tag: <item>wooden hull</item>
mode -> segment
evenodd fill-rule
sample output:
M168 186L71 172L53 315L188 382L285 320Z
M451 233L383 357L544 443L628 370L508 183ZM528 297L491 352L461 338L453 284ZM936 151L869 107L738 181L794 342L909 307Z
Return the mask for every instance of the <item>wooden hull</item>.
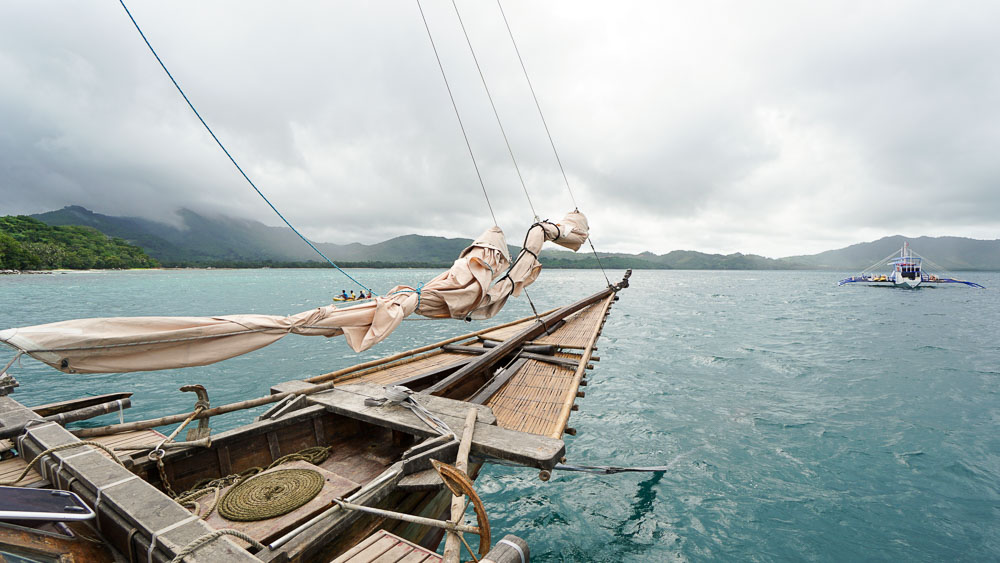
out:
M538 319L533 317L303 381L294 381L275 386L273 393L297 393L331 381L334 388L305 395L289 394L253 424L212 436L210 446L168 449L160 462L148 459L148 450L125 456L125 469L101 454L84 455L86 446L70 446L78 440L55 423L30 426L19 450L27 460L55 446L75 448L42 457L37 485L57 486L78 492L98 513L97 530L107 547L125 557L167 562L192 540L223 527L243 531L268 547L251 555L244 540L222 536L188 557L187 561L329 561L380 528L432 550L440 543L443 530L330 507L334 498L348 497L358 504L437 519L447 514L452 496L429 471L430 458L453 462L455 448L421 450L435 434L426 427L408 421L406 408L389 411L360 404L360 393L377 394L384 385L403 383L415 391L426 391L421 400L461 435L461 413L468 408L482 409L474 435L473 452L482 457L511 455L517 462L549 471L563 453L561 438L587 369L593 367L595 343L619 288L611 288ZM259 523L230 522L213 512L205 521L192 515L209 512L214 494L197 499L197 507L181 507L171 498L206 481L267 468L284 457L318 447L327 449L329 456L312 464L297 460L325 476L320 495L293 512ZM7 397L0 397L0 422L5 426L38 416ZM528 442L549 453L537 458L518 452L518 442ZM524 352L527 343L549 346L553 353ZM473 478L480 469L476 464L468 471ZM496 366L512 366L497 376Z

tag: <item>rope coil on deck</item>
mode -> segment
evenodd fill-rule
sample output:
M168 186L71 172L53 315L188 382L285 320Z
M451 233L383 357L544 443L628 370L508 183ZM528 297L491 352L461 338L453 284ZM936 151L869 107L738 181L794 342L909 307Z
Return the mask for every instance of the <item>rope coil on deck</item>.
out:
M309 469L284 469L258 475L231 488L219 502L218 513L227 520L244 522L264 520L284 515L306 504L319 494L322 489L325 480L319 472Z

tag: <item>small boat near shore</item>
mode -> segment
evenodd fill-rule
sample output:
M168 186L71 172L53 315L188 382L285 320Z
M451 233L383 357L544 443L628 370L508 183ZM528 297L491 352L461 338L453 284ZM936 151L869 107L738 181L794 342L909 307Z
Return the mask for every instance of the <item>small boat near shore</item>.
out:
M985 288L978 283L957 279L953 277L931 273L925 270L923 265L925 259L912 251L905 241L903 246L900 250L866 269L859 274L839 281L838 286L854 283L863 283L875 286L891 286L907 289L915 289L923 285L952 284L961 284L978 288ZM876 269L887 266L891 268L887 273L875 273Z

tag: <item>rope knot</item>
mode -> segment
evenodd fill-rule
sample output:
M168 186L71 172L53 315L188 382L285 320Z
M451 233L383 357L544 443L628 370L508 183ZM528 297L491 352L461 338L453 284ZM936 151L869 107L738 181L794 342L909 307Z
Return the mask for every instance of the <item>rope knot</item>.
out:
M407 408L429 427L443 436L450 436L457 441L457 437L448 425L413 398L413 391L403 386L391 385L384 388L385 396L380 398L369 397L364 400L364 405L369 406L398 405Z
M401 289L391 293L387 295L389 296L394 295L400 293L413 293L417 294L418 299L417 303L416 308L419 309L421 302L422 290L424 286L424 282L420 282L415 288L409 289Z

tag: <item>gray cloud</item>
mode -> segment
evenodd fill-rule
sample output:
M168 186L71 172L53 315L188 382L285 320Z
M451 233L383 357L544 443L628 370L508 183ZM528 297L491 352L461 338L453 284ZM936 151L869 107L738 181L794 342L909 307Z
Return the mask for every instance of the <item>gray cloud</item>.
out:
M997 237L1000 199L995 197L1000 168L990 150L999 144L997 41L992 28L1000 8L985 1L949 6L934 2L707 4L545 2L504 4L580 206L591 218L599 250L666 252L675 248L784 255L818 251L890 233ZM128 6L196 106L254 181L290 220L316 241L372 242L407 233L471 237L492 223L416 6L412 3L341 4L230 2L167 4L135 0ZM62 3L57 10L33 2L0 5L0 181L2 213L32 213L77 203L103 213L165 218L179 207L279 223L196 122L117 4ZM496 5L462 2L462 13L538 215L555 218L572 207ZM515 242L532 218L450 3L427 0L424 7L498 220Z

